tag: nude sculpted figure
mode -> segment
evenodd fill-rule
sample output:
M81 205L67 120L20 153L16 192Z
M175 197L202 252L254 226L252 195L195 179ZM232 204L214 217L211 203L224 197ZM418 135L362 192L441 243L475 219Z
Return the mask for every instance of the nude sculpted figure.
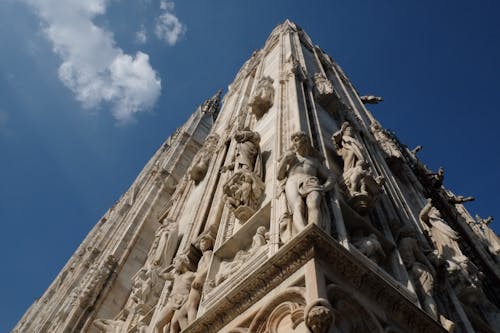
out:
M285 192L289 210L292 215L293 224L298 231L302 230L307 224L316 224L321 225L321 206L323 194L333 189L334 185L334 181L333 174L325 166L321 164L321 157L317 151L312 147L307 136L304 132L298 132L291 135L292 145L292 149L287 152L280 158L278 168L278 180L285 180Z

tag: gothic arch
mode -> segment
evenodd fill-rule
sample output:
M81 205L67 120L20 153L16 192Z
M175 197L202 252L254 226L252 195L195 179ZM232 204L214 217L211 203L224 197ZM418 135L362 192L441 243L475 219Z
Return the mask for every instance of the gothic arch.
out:
M278 326L285 317L289 315L295 328L299 324L304 321L304 309L306 304L305 295L305 289L302 287L290 287L280 293L272 299L264 306L257 313L249 326L248 333L273 333L277 332Z
M335 316L335 326L340 332L347 333L363 333L367 332L376 333L383 333L384 329L375 315L364 306L350 293L341 289L338 285L332 284L327 287L328 299L333 307Z

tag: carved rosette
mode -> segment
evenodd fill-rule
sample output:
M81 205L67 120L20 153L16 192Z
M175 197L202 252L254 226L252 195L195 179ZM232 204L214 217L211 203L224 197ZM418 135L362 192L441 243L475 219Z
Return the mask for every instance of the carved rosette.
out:
M249 104L249 110L258 118L262 117L272 106L274 102L274 98L275 92L273 86L274 80L268 76L265 76L260 79L257 85L254 96Z
M334 321L334 315L329 302L325 299L318 299L311 303L306 307L304 315L304 319L307 327L311 330L312 333L324 333L328 332Z

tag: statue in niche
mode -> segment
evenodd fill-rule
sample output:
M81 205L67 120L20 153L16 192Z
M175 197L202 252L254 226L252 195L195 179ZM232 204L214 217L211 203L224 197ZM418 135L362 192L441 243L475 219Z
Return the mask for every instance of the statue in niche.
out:
M215 151L219 138L218 134L213 134L208 136L203 146L200 150L196 155L192 163L192 165L188 173L191 179L197 184L203 180L208 170L210 160L212 156Z
M241 249L237 252L232 260L226 260L221 262L219 270L215 277L214 286L217 286L234 274L238 271L245 262L251 257L268 244L269 234L264 226L259 226L257 229L255 234L252 239L252 243L249 249L245 250Z
M296 230L299 232L308 224L316 224L323 227L327 225L328 213L322 202L324 193L333 189L334 185L334 178L332 172L320 163L323 159L321 155L311 146L308 136L303 132L297 132L291 135L292 145L292 149L288 151L279 159L277 180L285 181L284 187L288 208L292 216L292 222Z
M459 267L467 265L468 260L466 256L464 256L459 246L459 234L450 227L443 219L439 211L432 204L432 200L428 199L426 204L422 209L419 215L420 222L429 228L429 235L440 256L448 262L449 268L452 269L458 265Z
M148 262L151 262L154 266L166 267L170 262L176 247L177 243L178 235L178 225L176 221L165 219L156 232L154 240L148 255Z
M139 270L134 279L130 298L128 308L136 307L138 305L149 309L156 304L160 295L166 276L160 266L148 265Z
M352 242L355 247L364 255L374 262L378 264L383 261L386 257L386 255L380 242L375 234L372 233L367 236L353 237Z
M476 220L481 232L480 237L490 253L495 256L500 256L500 240L496 233L488 226L493 220L493 216L490 216L485 219L482 218L478 215L476 215Z
M196 274L189 269L189 260L187 255L183 254L176 257L173 262L174 268L174 272L167 272L164 279L172 281L172 288L165 305L160 311L156 320L153 324L153 333L160 333L167 332L174 333L179 333L181 329L180 325L185 324L173 320L176 312L180 310L187 301L189 296L192 284ZM166 328L164 327L170 323L170 327ZM183 316L178 316L174 319L180 319L177 317L185 317Z
M379 123L375 121L370 126L372 132L376 140L380 145L383 150L387 155L386 159L390 161L398 160L402 160L403 156L401 152L395 143L388 131L383 128Z
M206 279L213 252L214 239L208 232L200 236L198 243L198 247L202 252L202 256L198 264L194 279L191 285L191 289L187 301L178 313L175 314L173 318L181 324L180 327L182 329L188 324L195 320L203 289L203 286ZM186 322L186 325L182 324Z
M259 204L265 189L265 185L262 181L262 161L260 149L260 136L258 132L253 132L248 128L237 131L234 137L237 143L235 157L233 162L227 166L223 167L221 171L233 170L234 173L223 187L226 202L234 211L235 216L241 221L245 221L254 214Z
M314 73L313 79L315 86L315 96L321 104L328 103L334 95L334 89L333 85L324 73Z
M254 95L249 104L250 110L254 115L258 118L262 117L272 106L274 102L274 96L275 92L273 86L274 80L268 76L263 76L257 84Z
M343 168L343 178L340 185L346 193L348 201L352 208L362 215L366 214L380 192L385 179L381 176L374 178L370 169L364 148L360 141L355 137L353 128L348 122L344 122L340 130L333 134L332 139L338 155L342 157L344 165Z
M455 324L443 316L438 314L437 306L434 297L434 284L436 272L431 262L422 251L416 236L416 232L414 228L409 226L405 226L399 229L398 236L398 248L403 261L414 282L418 296L422 305L423 310L427 312L430 316L441 323L446 330L453 331ZM435 255L431 253L429 255Z

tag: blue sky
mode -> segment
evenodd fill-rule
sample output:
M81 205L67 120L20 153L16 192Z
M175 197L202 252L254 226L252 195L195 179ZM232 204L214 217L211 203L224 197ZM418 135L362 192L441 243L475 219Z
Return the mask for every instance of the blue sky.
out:
M338 62L362 94L373 93L384 97L385 102L369 108L384 126L395 131L410 148L419 144L425 148L418 156L433 169L445 167L445 185L456 193L476 196L476 201L466 205L473 214L500 216L500 158L497 101L500 73L500 26L497 15L500 9L498 1L341 1L321 0L242 1L78 0L0 0L0 117L0 219L2 226L0 245L3 261L1 278L0 331L10 330L35 298L41 295L94 224L127 188L163 140L189 116L201 102L220 88L226 89L245 60L260 47L275 26L288 18L300 25L318 45ZM498 231L500 222L495 221L492 226Z

